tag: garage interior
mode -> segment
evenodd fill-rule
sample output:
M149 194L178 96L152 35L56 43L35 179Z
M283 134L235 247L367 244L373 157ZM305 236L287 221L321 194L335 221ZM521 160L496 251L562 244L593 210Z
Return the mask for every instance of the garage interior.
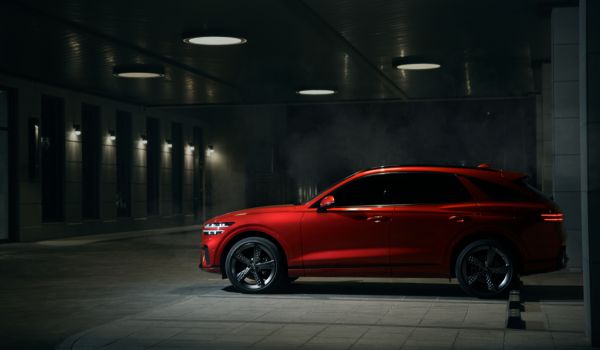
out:
M0 2L0 313L1 349L239 349L243 348L388 349L585 349L600 346L600 258L592 252L599 250L600 151L600 2L592 0L424 1L277 0L212 2L204 1L57 1L9 0ZM519 327L510 325L510 300L477 300L462 293L454 280L381 278L302 278L276 295L244 295L231 290L227 280L198 270L202 223L208 218L238 209L267 205L304 202L338 180L361 169L392 164L426 164L474 166L484 164L529 174L530 183L557 202L566 215L568 267L558 272L522 277ZM186 39L199 35L243 37L241 44L219 46L194 45ZM156 74L157 78L139 79L118 76L131 71ZM434 69L411 70L399 68L400 64L431 63ZM331 90L332 94L308 95L298 92L313 89Z

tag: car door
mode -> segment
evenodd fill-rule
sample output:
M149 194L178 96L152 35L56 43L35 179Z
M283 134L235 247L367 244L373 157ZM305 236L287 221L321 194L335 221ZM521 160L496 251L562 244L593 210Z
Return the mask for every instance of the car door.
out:
M397 276L422 275L437 275L444 264L444 258L447 248L455 237L472 227L479 212L477 203L473 201L468 191L454 174L444 173L426 173L409 172L397 174L390 195L396 204L393 219L390 223L390 262L392 275Z
M301 225L303 252L303 262L306 274L318 276L389 275L389 227L395 208L386 205L385 198L387 191L388 182L385 174L363 176L348 183L330 193L335 199L335 205L323 211L316 208L311 208L304 214Z

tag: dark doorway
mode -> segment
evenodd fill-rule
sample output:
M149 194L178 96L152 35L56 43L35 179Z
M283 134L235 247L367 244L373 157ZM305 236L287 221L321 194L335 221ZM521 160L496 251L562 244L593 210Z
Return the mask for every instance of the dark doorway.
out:
M198 127L193 127L193 142L192 144L194 148L193 159L193 210L195 218L197 219L201 217L203 189L203 183L204 155L205 157L202 129Z
M100 107L88 104L82 104L81 114L82 126L81 124L82 162L82 219L99 219L100 190L100 169L101 147L100 122Z
M182 197L183 167L184 153L182 135L182 127L180 123L172 123L172 206L174 214L182 214Z
M65 130L64 117L65 109L64 100L60 98L46 95L43 95L41 101L41 157L42 179L41 183L42 187L42 220L45 222L57 222L64 221L64 185L65 151Z
M11 112L12 104L10 91L0 90L0 164L5 165L0 168L0 242L7 241L11 238L12 227L15 206L13 192L16 186L12 183L14 179L13 174L15 166L11 155L18 153L12 147L16 144L11 139L11 134L18 134L14 131L10 133L13 116Z
M2 124L5 128L5 132L7 145L6 152L6 157L3 161L6 165L7 171L8 201L5 205L4 210L8 216L8 241L19 241L19 229L18 220L19 216L18 205L19 189L18 191L19 168L18 164L19 156L18 148L19 140L17 106L17 90L12 88L6 88L2 90L2 107L4 115ZM37 134L39 128L34 128Z
M160 184L159 182L160 160L160 140L159 119L147 117L147 143L146 147L147 169L147 215L159 215L159 188Z
M123 111L117 111L116 116L116 153L117 175L117 217L131 217L131 177L132 155L132 126L131 113Z

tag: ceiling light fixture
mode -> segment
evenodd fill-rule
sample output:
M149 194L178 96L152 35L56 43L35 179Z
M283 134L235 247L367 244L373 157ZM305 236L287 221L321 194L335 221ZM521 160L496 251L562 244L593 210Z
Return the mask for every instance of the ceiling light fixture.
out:
M420 57L400 57L392 59L392 63L396 69L405 70L426 70L437 69L441 67L441 65Z
M116 134L114 130L110 129L111 130L108 130L109 139L112 141L115 141L116 139Z
M76 136L81 136L82 133L81 128L79 124L73 124L73 131Z
M297 94L304 95L309 95L313 96L322 95L331 95L336 93L336 91L331 89L303 89L297 91Z
M142 64L126 64L124 65L118 65L113 67L113 75L117 77L124 78L135 78L139 79L152 78L159 78L165 76L165 72L164 67L160 65Z
M231 36L209 35L204 35L186 34L182 37L184 42L189 44L207 46L225 46L240 45L246 43L248 39L241 37Z
M397 69L410 70L422 70L437 69L441 67L440 64L432 63L413 63L409 64L401 64L396 66Z

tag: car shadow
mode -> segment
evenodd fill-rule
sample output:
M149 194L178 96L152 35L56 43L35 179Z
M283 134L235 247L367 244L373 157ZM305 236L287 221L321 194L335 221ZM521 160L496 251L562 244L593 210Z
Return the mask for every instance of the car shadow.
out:
M464 293L458 285L450 284L420 283L392 283L349 281L324 282L302 281L298 281L279 288L271 293L273 295L337 295L360 296L393 297L400 297L429 298L434 297L457 298L471 298ZM223 288L223 291L234 293L240 293L231 286Z
M456 284L424 283L393 283L350 281L328 282L297 281L270 293L272 295L338 295L355 296L424 298L444 298L469 300L478 299L468 295ZM579 286L559 286L525 285L521 287L521 300L525 302L535 302L548 300L565 301L581 301L583 297L583 288ZM241 293L232 286L226 286L222 290L229 293ZM490 300L507 300L507 296L503 295Z

